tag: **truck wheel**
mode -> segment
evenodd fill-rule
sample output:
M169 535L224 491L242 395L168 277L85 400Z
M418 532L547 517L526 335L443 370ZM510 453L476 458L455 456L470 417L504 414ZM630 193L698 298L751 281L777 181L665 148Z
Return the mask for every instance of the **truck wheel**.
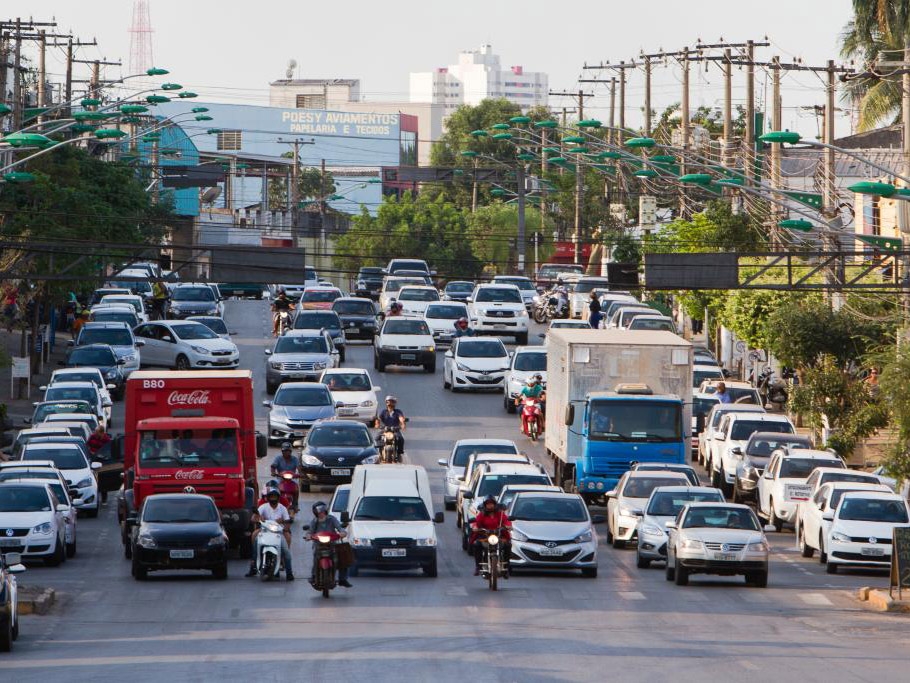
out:
M176 358L175 365L176 370L181 371L185 371L190 369L190 366L188 358L182 354Z

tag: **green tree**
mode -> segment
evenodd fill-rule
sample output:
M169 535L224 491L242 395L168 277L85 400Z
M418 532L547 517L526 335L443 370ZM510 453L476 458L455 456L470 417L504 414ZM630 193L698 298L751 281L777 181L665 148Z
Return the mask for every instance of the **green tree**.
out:
M482 263L487 272L496 274L509 272L517 263L517 254L515 244L517 237L518 217L517 206L513 203L496 202L487 206L479 207L476 212L467 214L468 236L473 255ZM541 262L545 261L552 252L552 229L549 224L541 227L541 214L536 208L527 207L525 213L525 227L527 239L526 262L530 263L533 257L532 236L535 232L541 232L541 239L538 248L538 255Z
M300 201L317 199L330 196L336 192L336 186L334 177L331 172L326 172L324 181L320 169L313 167L299 167L297 185ZM270 210L282 210L288 207L290 202L288 195L288 184L285 178L271 178L268 184L268 198ZM288 158L293 158L293 152L284 152L281 157Z
M889 407L893 426L896 432L896 439L890 452L886 457L884 464L889 474L901 481L910 480L910 390L910 347L903 345L891 349L884 360L879 381L879 389L882 403Z

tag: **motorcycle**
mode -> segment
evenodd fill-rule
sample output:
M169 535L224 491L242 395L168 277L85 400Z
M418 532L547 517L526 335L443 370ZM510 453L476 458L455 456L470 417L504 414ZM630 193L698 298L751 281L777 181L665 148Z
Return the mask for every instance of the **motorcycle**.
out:
M504 545L501 538L504 527L494 531L481 529L477 533L486 534L485 538L479 539L483 549L480 565L481 569L481 574L487 581L491 591L497 591L499 578L508 579L508 571L507 562L503 555Z
M314 556L313 578L311 584L315 590L321 591L324 598L328 598L331 590L337 586L336 575L337 558L334 544L341 538L337 532L319 532L313 535L312 540L316 545ZM303 530L309 530L309 526L305 526Z
M779 410L787 403L788 399L787 382L782 378L775 377L775 373L769 365L759 375L757 383L757 387L762 399L764 405L770 403Z
M298 509L299 495L300 490L293 472L282 472L278 487L280 493L288 498L292 504L292 509L289 513L293 516Z
M291 328L292 323L290 313L287 311L281 311L277 313L278 319L278 332L279 336L282 336L288 332Z
M526 397L522 399L521 423L523 433L533 441L536 442L542 430L542 411L540 403L537 399L530 397Z
M399 432L398 427L390 427L386 426L381 431L379 435L380 462L384 464L397 463L401 463L402 459L402 454L398 451L397 439Z
M554 319L560 319L567 318L569 310L568 301L568 296L563 293L559 293L552 291L543 294L535 298L534 306L532 310L532 315L535 321L540 324L545 324Z
M281 548L283 537L283 526L277 522L272 520L260 521L260 531L258 537L258 555L256 559L256 564L260 578L264 581L269 581L280 577L281 565Z

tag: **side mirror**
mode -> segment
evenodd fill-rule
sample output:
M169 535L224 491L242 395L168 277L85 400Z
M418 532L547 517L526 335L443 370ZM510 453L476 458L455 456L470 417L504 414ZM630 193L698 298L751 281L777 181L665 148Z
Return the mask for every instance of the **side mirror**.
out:
M565 411L564 422L565 425L570 426L574 424L575 418L575 404L569 403L566 407Z
M272 353L273 352L269 349L265 349L264 352L264 353L266 356L270 356Z
M632 516L639 516L639 517L643 515L643 511L641 509L637 508L632 508L628 511L630 512Z
M762 476L763 479L772 480L773 478L773 474L769 471L765 471L763 475Z
M296 440L292 442L292 447L297 448L301 448L302 446L302 441L300 440Z
M670 521L665 524L665 528L668 529L677 529L677 523L674 521Z
M615 499L617 495L617 491L614 489L609 491L604 494L606 498L613 498Z
M64 504L58 504L56 507L56 511L59 512L68 512L70 507Z
M718 432L714 434L714 439L716 440L723 441L724 437L723 433Z
M162 341L168 342L172 342L174 341L172 337L169 335L163 335L162 337Z
M726 368L722 368L722 373L725 378L729 378L732 374L730 370Z
M434 519L434 523L439 524L445 523L444 522L444 513L440 511L440 512L435 513Z
M463 499L470 500L474 499L474 493L471 491L464 491L462 495Z
M374 386L373 389L373 391L377 392L381 391L381 387L379 386Z
M67 342L67 346L70 347L76 346L75 345L75 340L68 340Z
M827 510L822 513L822 519L826 521L833 521L834 517L834 511L830 510Z
M116 385L112 384L106 384L106 388L109 390L113 390L116 389Z
M79 497L79 492L77 489L73 488L69 488L68 491L70 497L74 499Z
M743 452L741 447L737 446L738 447L734 447L731 451L731 453L735 455L742 456Z
M772 532L776 531L776 527L773 526L775 525L767 524L763 526L763 531L766 532Z
M465 300L466 303L473 303L473 298L471 297L467 297Z
M102 463L98 461L93 461L90 466L91 469L96 471L102 468Z
M451 350L447 350L445 354L445 357L450 358L454 358L453 353Z
M142 347L146 345L146 341L144 340L135 340L135 345L137 348Z
M591 519L591 523L594 524L601 524L605 522L607 518L603 515L592 515Z
M546 338L546 334L542 333L538 333L538 338L543 339L545 339Z
M23 423L26 424L31 424L32 421L31 418L23 418Z
M263 406L271 408L272 406L272 401L270 400L263 400L262 403Z
M438 465L445 467L447 466L447 460L445 459L438 459L437 462Z
M46 391L48 387L46 386L48 385L41 385L40 387L39 385L39 390L44 391Z
M350 522L350 513L346 510L341 512L340 519L343 525L348 525Z
M336 409L345 407L343 402L337 402L333 405Z

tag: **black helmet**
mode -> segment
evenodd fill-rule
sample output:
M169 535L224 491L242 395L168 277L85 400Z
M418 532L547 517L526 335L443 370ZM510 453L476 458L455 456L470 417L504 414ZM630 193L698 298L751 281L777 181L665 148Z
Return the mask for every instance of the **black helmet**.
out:
M485 509L488 503L493 503L494 509L498 506L498 502L494 496L490 495L484 499L481 507Z
M318 516L321 512L328 513L328 507L326 503L322 501L318 501L312 505L312 511L314 516Z
M274 478L269 480L266 484L264 489L266 496L271 489L279 490L279 481Z
M280 500L280 491L276 488L272 487L267 490L266 495L267 499L274 497Z
M402 308L402 304L398 303L400 302L395 301L390 305L391 310L399 310Z
M291 442L287 441L285 441L280 445L280 449L283 453L286 450L292 450L292 446Z

